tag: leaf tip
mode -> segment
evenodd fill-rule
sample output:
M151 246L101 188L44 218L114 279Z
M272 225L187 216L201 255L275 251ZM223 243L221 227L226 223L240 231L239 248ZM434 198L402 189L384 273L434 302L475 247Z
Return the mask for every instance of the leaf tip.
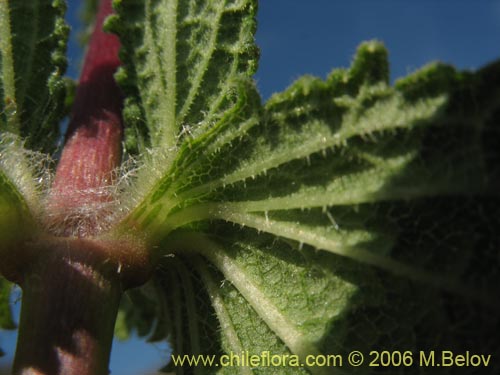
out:
M389 83L389 69L388 54L387 50L382 42L376 40L372 40L362 43L358 48L350 70L350 74L353 81L359 84L366 83L372 84L380 82Z

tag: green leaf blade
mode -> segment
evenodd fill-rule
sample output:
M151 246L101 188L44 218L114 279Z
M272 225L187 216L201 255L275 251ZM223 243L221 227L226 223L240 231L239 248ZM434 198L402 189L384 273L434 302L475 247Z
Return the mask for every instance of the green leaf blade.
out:
M489 315L484 324L471 318L480 311L499 311L491 286L499 283L498 262L498 239L492 228L498 227L498 147L498 117L500 106L499 63L474 73L462 73L440 64L429 66L393 86L388 86L386 52L380 44L372 42L362 45L350 70L334 71L325 81L309 77L300 79L283 93L274 95L263 109L258 100L252 100L251 89L239 90L240 101L208 131L202 126L188 138L160 181L145 194L136 211L122 223L122 231L131 226L143 228L158 247L158 254L186 260L204 283L222 332L214 339L223 351L270 348L278 353L296 354L302 359L309 354L347 353L351 350L380 350L384 348L420 350L435 339L434 348L468 350L458 336L469 330L471 344L488 351L499 341L491 337L492 327L498 326L498 314ZM166 315L170 323L183 314L173 310ZM194 321L191 301L180 299ZM285 369L291 373L298 371L320 372L320 368ZM178 272L175 262L162 261L162 265ZM183 340L177 347L190 354ZM261 347L253 343L261 338L266 342ZM463 322L463 330L456 330L456 322ZM482 336L491 340L483 345ZM369 373L361 367L358 373Z
M2 240L2 247L1 252L8 251L15 251L15 249L9 249L9 247L15 244L22 235L27 235L32 220L30 211L24 197L3 171L0 168L0 237Z
M218 139L224 139L231 129L216 133L215 138L202 134L187 144L178 164L167 172L162 183L153 186L133 218L134 225L155 221L156 231L165 235L177 225L168 217L183 207L201 215L199 219L192 215L193 222L211 216L205 209L186 208L195 203L209 202L217 218L224 218L225 207L230 207L227 212L251 212L361 204L392 200L403 200L446 194L472 194L491 190L494 164L486 165L484 160L491 152L482 147L482 134L492 127L473 112L459 118L452 111L463 94L474 90L481 78L470 80L464 84L460 74L449 75L449 70L438 68L434 81L445 80L438 90L427 90L428 95L412 99L405 90L386 86L384 74L369 65L370 55L381 56L379 44L367 43L360 51L350 71L333 72L326 82L311 78L301 79L282 94L275 95L266 106L265 112L247 110L235 105L235 118L227 123L235 127L239 119L250 118L250 126L233 131L233 139L216 146ZM362 82L357 78L361 69L359 61L366 63L367 74ZM428 74L424 71L415 78L426 82ZM226 129L216 124L213 129ZM197 160L191 164L185 160ZM494 101L486 106L494 106Z
M59 0L11 1L3 0L1 4L2 10L1 25L2 55L1 59L2 71L1 83L3 95L0 111L5 114L8 126L1 130L20 135L27 140L27 147L52 151L55 147L55 140L58 134L58 122L63 114L63 97L66 89L62 78L66 65L65 49L69 29L64 21L65 2Z
M147 1L115 2L119 17L108 26L121 36L125 66L119 80L125 88L137 85L137 91L131 90L130 105L141 109L145 115L151 146L168 150L177 145L186 131L195 132L197 128L209 127L227 108L228 83L242 75L249 77L255 73L257 52L254 42L256 4L250 0L235 1L181 2L167 0L158 2ZM143 130L137 130L137 134L144 134Z
M1 84L0 88L2 93L2 100L0 103L0 112L4 118L2 119L5 124L2 128L3 131L8 131L14 134L19 134L19 121L17 113L17 109L14 78L14 65L12 53L11 35L10 14L7 1L2 1L0 4L0 31L1 35L0 42L0 65L2 69L1 74Z

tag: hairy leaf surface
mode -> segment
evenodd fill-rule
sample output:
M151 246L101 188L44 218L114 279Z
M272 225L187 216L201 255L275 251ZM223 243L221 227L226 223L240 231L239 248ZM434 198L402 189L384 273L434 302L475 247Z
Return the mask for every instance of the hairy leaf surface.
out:
M7 1L0 1L0 65L1 69L0 80L0 132L8 131L26 138L27 147L53 152L58 131L58 121L62 118L63 98L65 87L62 78L66 65L65 51L68 28L64 21L65 2L59 0Z
M133 150L145 143L165 149L173 149L185 138L209 130L233 104L234 80L241 76L251 77L256 70L258 52L254 44L256 4L254 0L184 1L173 0L149 1L114 1L119 17L108 22L108 27L121 35L125 67L117 76L124 89L132 94L127 100L124 116L129 125L127 145ZM145 122L137 119L144 112Z
M500 99L500 66L496 63L475 73L459 72L448 66L435 63L389 86L386 50L378 42L362 44L349 70L334 70L325 81L312 77L301 78L284 92L273 96L263 108L250 83L240 80L238 100L212 128L186 140L158 183L150 188L118 229L141 228L158 244L159 254L164 256L156 287L160 307L152 338L170 337L176 354L245 352L258 355L266 349L276 354L297 355L303 362L307 355L343 353L344 357L352 350L434 350L497 350L500 344L492 332L500 326L494 287L500 280L498 253L499 181L498 154ZM240 368L182 368L169 366L178 373L274 373L272 367ZM330 373L322 367L286 367L286 373ZM218 328L205 315L209 303L218 321ZM371 373L370 368L363 366L347 373ZM398 368L399 373L417 373L416 368ZM204 285L204 294L192 285ZM130 327L141 319L130 319Z

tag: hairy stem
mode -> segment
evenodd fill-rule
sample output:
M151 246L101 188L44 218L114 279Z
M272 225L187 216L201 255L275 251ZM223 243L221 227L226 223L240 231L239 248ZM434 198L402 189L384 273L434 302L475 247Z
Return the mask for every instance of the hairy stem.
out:
M44 241L42 246L47 254L31 267L22 283L23 295L19 334L14 369L14 375L107 375L115 320L122 290L119 278L103 257L98 256L99 250L92 242L75 239L60 239L55 241Z
M18 282L24 290L18 342L14 364L14 375L107 375L114 326L122 289L144 281L137 281L135 276L148 267L148 261L140 257L142 247L130 238L103 238L102 234L112 210L110 206L114 182L114 172L121 160L122 121L121 116L122 96L112 76L119 64L118 54L119 42L116 36L104 33L102 29L103 20L112 11L111 0L102 0L97 17L95 29L91 38L74 104L65 144L57 169L54 183L47 201L45 225L50 234L43 233L23 246L19 253L27 254L25 263L17 272L20 276Z
M48 228L57 235L75 235L81 237L93 235L105 229L106 216L109 216L114 180L114 172L121 160L122 121L121 117L122 95L114 80L113 75L120 62L118 58L119 40L115 35L105 33L102 29L102 24L106 16L112 12L111 0L102 0L96 20L96 26L91 38L75 99L65 145L57 169L48 204Z

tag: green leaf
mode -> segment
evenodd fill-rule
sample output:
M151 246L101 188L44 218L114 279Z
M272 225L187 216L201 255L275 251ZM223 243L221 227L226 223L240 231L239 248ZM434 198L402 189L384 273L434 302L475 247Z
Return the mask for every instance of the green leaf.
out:
M26 138L27 147L53 151L58 133L58 122L62 117L65 86L62 78L66 65L65 51L68 28L64 21L65 2L61 0L12 1L2 0L0 4L0 65L1 69L0 80L0 132L8 131Z
M238 101L230 112L212 128L218 131L198 136L182 148L170 169L143 199L126 222L148 229L156 237L166 236L169 231L188 222L214 217L241 223L246 213L345 205L446 194L471 194L492 189L492 180L498 176L496 163L490 160L491 148L483 148L483 134L493 131L487 123L494 112L494 105L499 95L497 87L484 103L477 102L478 107L468 112L455 113L458 103L476 99L471 97L490 76L495 80L494 71L468 75L460 73L449 74L449 67L439 65L427 68L410 79L426 83L433 76L447 80L436 89L429 89L426 96L412 97L402 82L398 88L390 88L385 81L377 81L378 71L368 64L363 71L376 73L359 80L360 61L380 60L379 55L386 55L380 44L370 43L361 47L350 71L334 71L326 82L313 78L303 78L283 93L272 97L261 116L257 101L240 89ZM146 167L146 174L158 167L153 164Z
M158 173L159 182L138 188L137 206L116 230L144 229L162 257L158 274L158 323L153 338L171 337L175 353L196 354L210 346L212 354L247 351L259 355L264 350L296 356L302 361L310 354L341 354L346 358L350 350L360 350L367 355L372 350L470 350L492 353L499 347L495 333L500 322L494 288L500 281L498 262L500 203L498 194L499 168L500 63L495 63L477 72L458 72L448 66L434 63L389 87L386 49L376 41L361 45L350 70L334 70L325 81L308 76L300 79L284 92L273 96L263 108L251 84L243 80L238 84L238 95L229 111L209 129L185 140L165 169L146 160L144 173ZM169 366L178 373L275 373L276 368L185 368ZM286 373L332 373L323 367L285 368ZM207 322L206 303L210 302L219 323ZM370 373L370 367L363 366L346 373ZM413 373L414 369L400 367L396 373ZM203 344L212 331L210 344ZM204 285L204 295L197 285Z
M25 224L21 225L20 228L32 222L34 217L39 215L43 209L41 194L46 178L48 158L39 153L27 151L25 147L25 142L21 141L19 137L15 136L10 133L3 133L0 138L0 200L2 208L2 216L0 220L8 229L10 225L13 230L18 224L18 219L26 220ZM13 236L23 237L17 232L6 229L5 235L9 238ZM22 234L28 233L26 226Z
M4 247L4 243L10 243L9 239L17 238L18 232L23 226L23 219L29 211L22 195L1 169L0 172L0 236L3 242L1 247Z
M3 123L5 123L2 130L7 130L14 133L18 133L20 124L17 110L15 82L13 54L11 40L11 30L9 9L7 1L0 1L0 30L1 36L0 40L1 76L2 101L0 103Z
M176 0L148 1L114 1L118 17L110 19L107 26L121 37L124 68L117 76L118 80L129 94L124 112L125 120L128 124L126 144L129 149L142 149L145 143L171 152L186 136L206 131L232 106L233 81L242 76L249 77L256 72L258 51L254 44L256 4L254 0L180 1ZM144 112L145 124L137 120Z
M248 130L259 123L260 100L252 83L246 80L236 82L231 94L232 106L209 130L196 137L186 139L177 152L165 159L160 159L160 163L151 159L147 160L143 167L139 172L133 190L125 193L123 201L140 202L121 224L119 228L126 230L128 226L134 222L140 223L142 228L151 232L151 235L161 237L166 234L166 228L172 224L165 221L165 217L178 210L178 205L184 206L201 201L194 193L187 200L180 196L176 197L180 192L191 186L198 186L204 179L212 177L210 173L219 173L229 160L220 159L228 155L224 152L232 145L242 141ZM158 230L154 229L158 225L163 226Z
M36 185L33 180L33 175L28 165L25 151L16 137L6 137L0 140L0 237L2 241L0 245L0 253L16 251L17 247L17 242L28 238L34 226L34 220L33 215L40 210L40 204Z
M159 320L150 340L154 342L165 338L165 334L169 334L169 340L172 344L173 354L191 353L200 355L204 354L211 355L219 355L224 354L220 347L221 333L218 327L218 322L216 317L213 313L207 291L204 287L204 280L194 270L193 258L189 260L182 258L170 258L165 261L166 267L158 272L154 281L160 303ZM195 369L195 373L204 373L204 368ZM170 370L175 370L170 362Z
M226 352L240 353L244 350L248 350L252 353L260 353L267 350L277 354L295 354L304 362L307 355L319 354L321 350L321 340L332 324L343 316L355 298L357 286L342 277L342 273L352 273L352 264L338 273L340 267L322 254L302 253L295 250L289 245L270 236L255 236L249 231L235 232L235 237L229 237L226 231L216 243L207 237L190 233L180 236L178 245L185 251L201 252L223 273L223 278L207 268L203 261L198 261L196 265L209 293L221 326L227 328L222 331L223 346ZM298 369L289 373L304 373L303 369ZM338 339L344 334L340 330L336 332ZM260 340L254 339L257 333ZM272 368L266 371L272 373ZM258 370L266 373L265 369Z

